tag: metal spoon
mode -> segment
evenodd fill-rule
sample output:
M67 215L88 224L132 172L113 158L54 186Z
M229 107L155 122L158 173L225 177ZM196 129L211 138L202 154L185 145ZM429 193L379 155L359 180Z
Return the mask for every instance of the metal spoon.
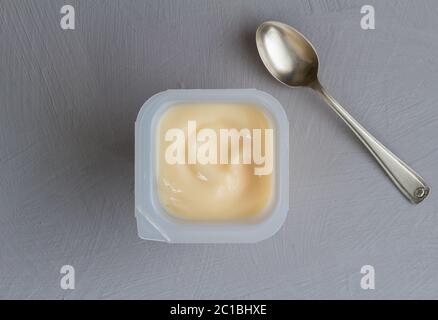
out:
M300 32L285 24L273 21L263 22L258 29L256 35L256 41L259 54L264 64L269 71L277 80L290 87L309 87L315 90L320 96L345 122L367 148L402 193L415 204L419 203L426 198L430 190L422 178L378 141L347 112L320 84L317 75L319 63L317 53L312 45Z

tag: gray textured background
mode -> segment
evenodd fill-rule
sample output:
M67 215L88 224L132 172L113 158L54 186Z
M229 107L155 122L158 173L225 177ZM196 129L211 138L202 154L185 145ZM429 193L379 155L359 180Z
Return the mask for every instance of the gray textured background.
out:
M0 298L244 298L438 298L438 192L438 125L438 5L437 1L291 1L242 0L202 1L96 1L0 0ZM170 88L248 88L259 88L272 94L283 104L289 116L291 139L291 210L285 225L275 237L255 245L173 245L142 241L137 238L134 214L134 171L133 158L134 120L143 102L154 93ZM405 200L339 119L311 91L286 88L275 82L264 69L256 53L253 33L260 22L275 18L293 25L307 35L319 51L321 62L320 78L331 93L378 138L422 175L432 187L432 193L424 203L415 207ZM59 25L60 7L72 3L76 9L76 31L62 31ZM365 4L374 4L376 9L376 31L363 31L360 27L360 7ZM76 268L76 290L61 291L59 270L66 263ZM360 267L369 263L376 268L376 291L360 289Z

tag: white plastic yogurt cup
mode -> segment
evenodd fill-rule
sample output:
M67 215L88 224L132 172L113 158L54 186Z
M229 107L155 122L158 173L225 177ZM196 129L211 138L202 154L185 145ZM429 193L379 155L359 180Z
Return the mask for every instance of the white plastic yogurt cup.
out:
M289 208L289 124L286 113L280 103L269 94L255 89L197 89L195 90L169 90L156 94L145 102L138 115L135 126L135 215L137 220L138 234L140 238L147 240L163 241L171 243L254 243L270 237L280 229L286 218ZM168 213L160 202L157 191L157 126L162 115L170 108L180 103L238 103L255 105L258 109L263 111L267 118L271 121L274 132L274 156L273 189L272 198L269 204L257 218L251 218L235 221L192 221L178 218Z

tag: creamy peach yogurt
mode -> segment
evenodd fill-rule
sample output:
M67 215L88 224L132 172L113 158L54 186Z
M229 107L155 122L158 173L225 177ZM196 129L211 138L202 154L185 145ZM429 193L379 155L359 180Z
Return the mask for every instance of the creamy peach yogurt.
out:
M177 104L169 108L161 117L158 128L157 159L157 179L159 200L169 213L179 218L194 220L228 220L245 218L257 215L267 207L273 192L274 135L271 123L262 110L256 106L242 103L219 103L197 102Z

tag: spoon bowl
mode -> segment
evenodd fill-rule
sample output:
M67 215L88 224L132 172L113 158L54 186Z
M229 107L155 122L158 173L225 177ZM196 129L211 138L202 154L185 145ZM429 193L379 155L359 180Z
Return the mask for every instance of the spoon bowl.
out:
M319 82L317 76L319 63L316 51L310 42L299 32L293 28L283 23L274 21L268 21L261 24L256 33L256 42L259 54L264 64L273 77L282 83L290 87L309 87L316 91L320 96L348 126L370 152L402 193L412 202L416 204L424 200L430 192L430 188L418 174L396 156L374 137L341 106L322 86Z
M317 76L319 63L316 51L311 43L299 32L293 28L283 23L273 21L269 21L261 24L256 33L256 41L259 54L264 64L271 74L278 80L284 84L293 87L309 86L317 80Z

